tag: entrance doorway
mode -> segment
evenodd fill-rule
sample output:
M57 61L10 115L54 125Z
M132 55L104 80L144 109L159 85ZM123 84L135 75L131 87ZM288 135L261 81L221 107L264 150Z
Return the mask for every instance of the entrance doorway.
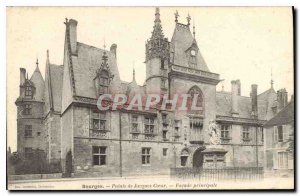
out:
M196 168L202 168L203 166L203 154L201 152L204 150L200 148L201 149L197 149L194 153L193 158L193 167Z

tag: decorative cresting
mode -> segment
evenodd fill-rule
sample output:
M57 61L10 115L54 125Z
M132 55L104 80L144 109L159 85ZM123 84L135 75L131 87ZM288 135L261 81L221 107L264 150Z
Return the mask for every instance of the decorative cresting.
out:
M100 67L96 72L96 76L94 79L95 84L97 93L98 96L102 94L104 94L108 93L108 88L110 84L114 77L114 76L111 71L108 64L108 57L105 50L104 50L102 58L102 62ZM105 49L105 44L104 47Z
M154 58L160 58L164 60L168 60L169 58L169 54L170 46L167 38L164 38L163 30L162 29L160 17L159 8L156 8L155 19L154 24L155 22L153 29L154 27L150 40L147 40L146 47L146 61L151 59Z

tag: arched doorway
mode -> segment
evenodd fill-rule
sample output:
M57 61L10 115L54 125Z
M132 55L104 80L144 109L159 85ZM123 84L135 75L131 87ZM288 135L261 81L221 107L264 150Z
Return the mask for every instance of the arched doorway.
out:
M200 148L198 149L194 152L193 159L193 167L196 168L202 168L203 166L203 154L201 152L205 149Z

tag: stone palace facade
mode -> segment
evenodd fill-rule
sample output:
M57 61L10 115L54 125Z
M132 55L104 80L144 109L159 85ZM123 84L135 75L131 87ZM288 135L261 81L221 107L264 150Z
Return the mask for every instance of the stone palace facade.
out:
M221 91L216 91L216 85L221 81L219 74L210 72L209 68L200 52L191 23L191 19L188 15L186 24L180 23L176 12L174 33L170 41L164 34L160 17L159 8L156 7L154 25L151 37L146 42L145 49L146 79L143 86L137 85L134 72L132 82L125 82L120 79L117 63L117 44L112 44L109 50L101 49L77 41L77 21L73 19L65 20L65 30L64 59L61 66L50 63L48 51L44 81L38 66L30 78L24 68L20 68L20 95L16 101L17 109L17 151L27 159L35 148L41 149L47 154L47 161L60 160L64 171L67 153L71 151L74 176L115 176L161 174L169 174L170 168L181 167L264 167L264 135L262 126L287 104L287 92L283 89L276 92L273 88L272 81L270 89L257 95L257 85L253 84L251 88L251 97L241 96L241 84L239 80L231 81L231 92ZM97 98L104 93L125 93L129 98L136 94L146 95L150 93L165 94L171 97L176 93L181 94L198 94L198 100L197 104L201 109L196 112L179 113L178 111L153 109L148 111L127 110L121 109L114 111L99 112L96 106ZM216 123L220 144L211 146L209 130L212 123Z

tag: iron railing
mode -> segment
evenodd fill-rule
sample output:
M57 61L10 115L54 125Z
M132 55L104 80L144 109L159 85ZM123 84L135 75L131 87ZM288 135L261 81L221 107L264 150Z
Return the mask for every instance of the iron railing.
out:
M225 168L171 168L171 178L176 179L184 180L185 179L198 180L208 182L210 181L229 180L239 181L244 180L258 180L263 178L263 176L264 172L263 167L227 167Z

